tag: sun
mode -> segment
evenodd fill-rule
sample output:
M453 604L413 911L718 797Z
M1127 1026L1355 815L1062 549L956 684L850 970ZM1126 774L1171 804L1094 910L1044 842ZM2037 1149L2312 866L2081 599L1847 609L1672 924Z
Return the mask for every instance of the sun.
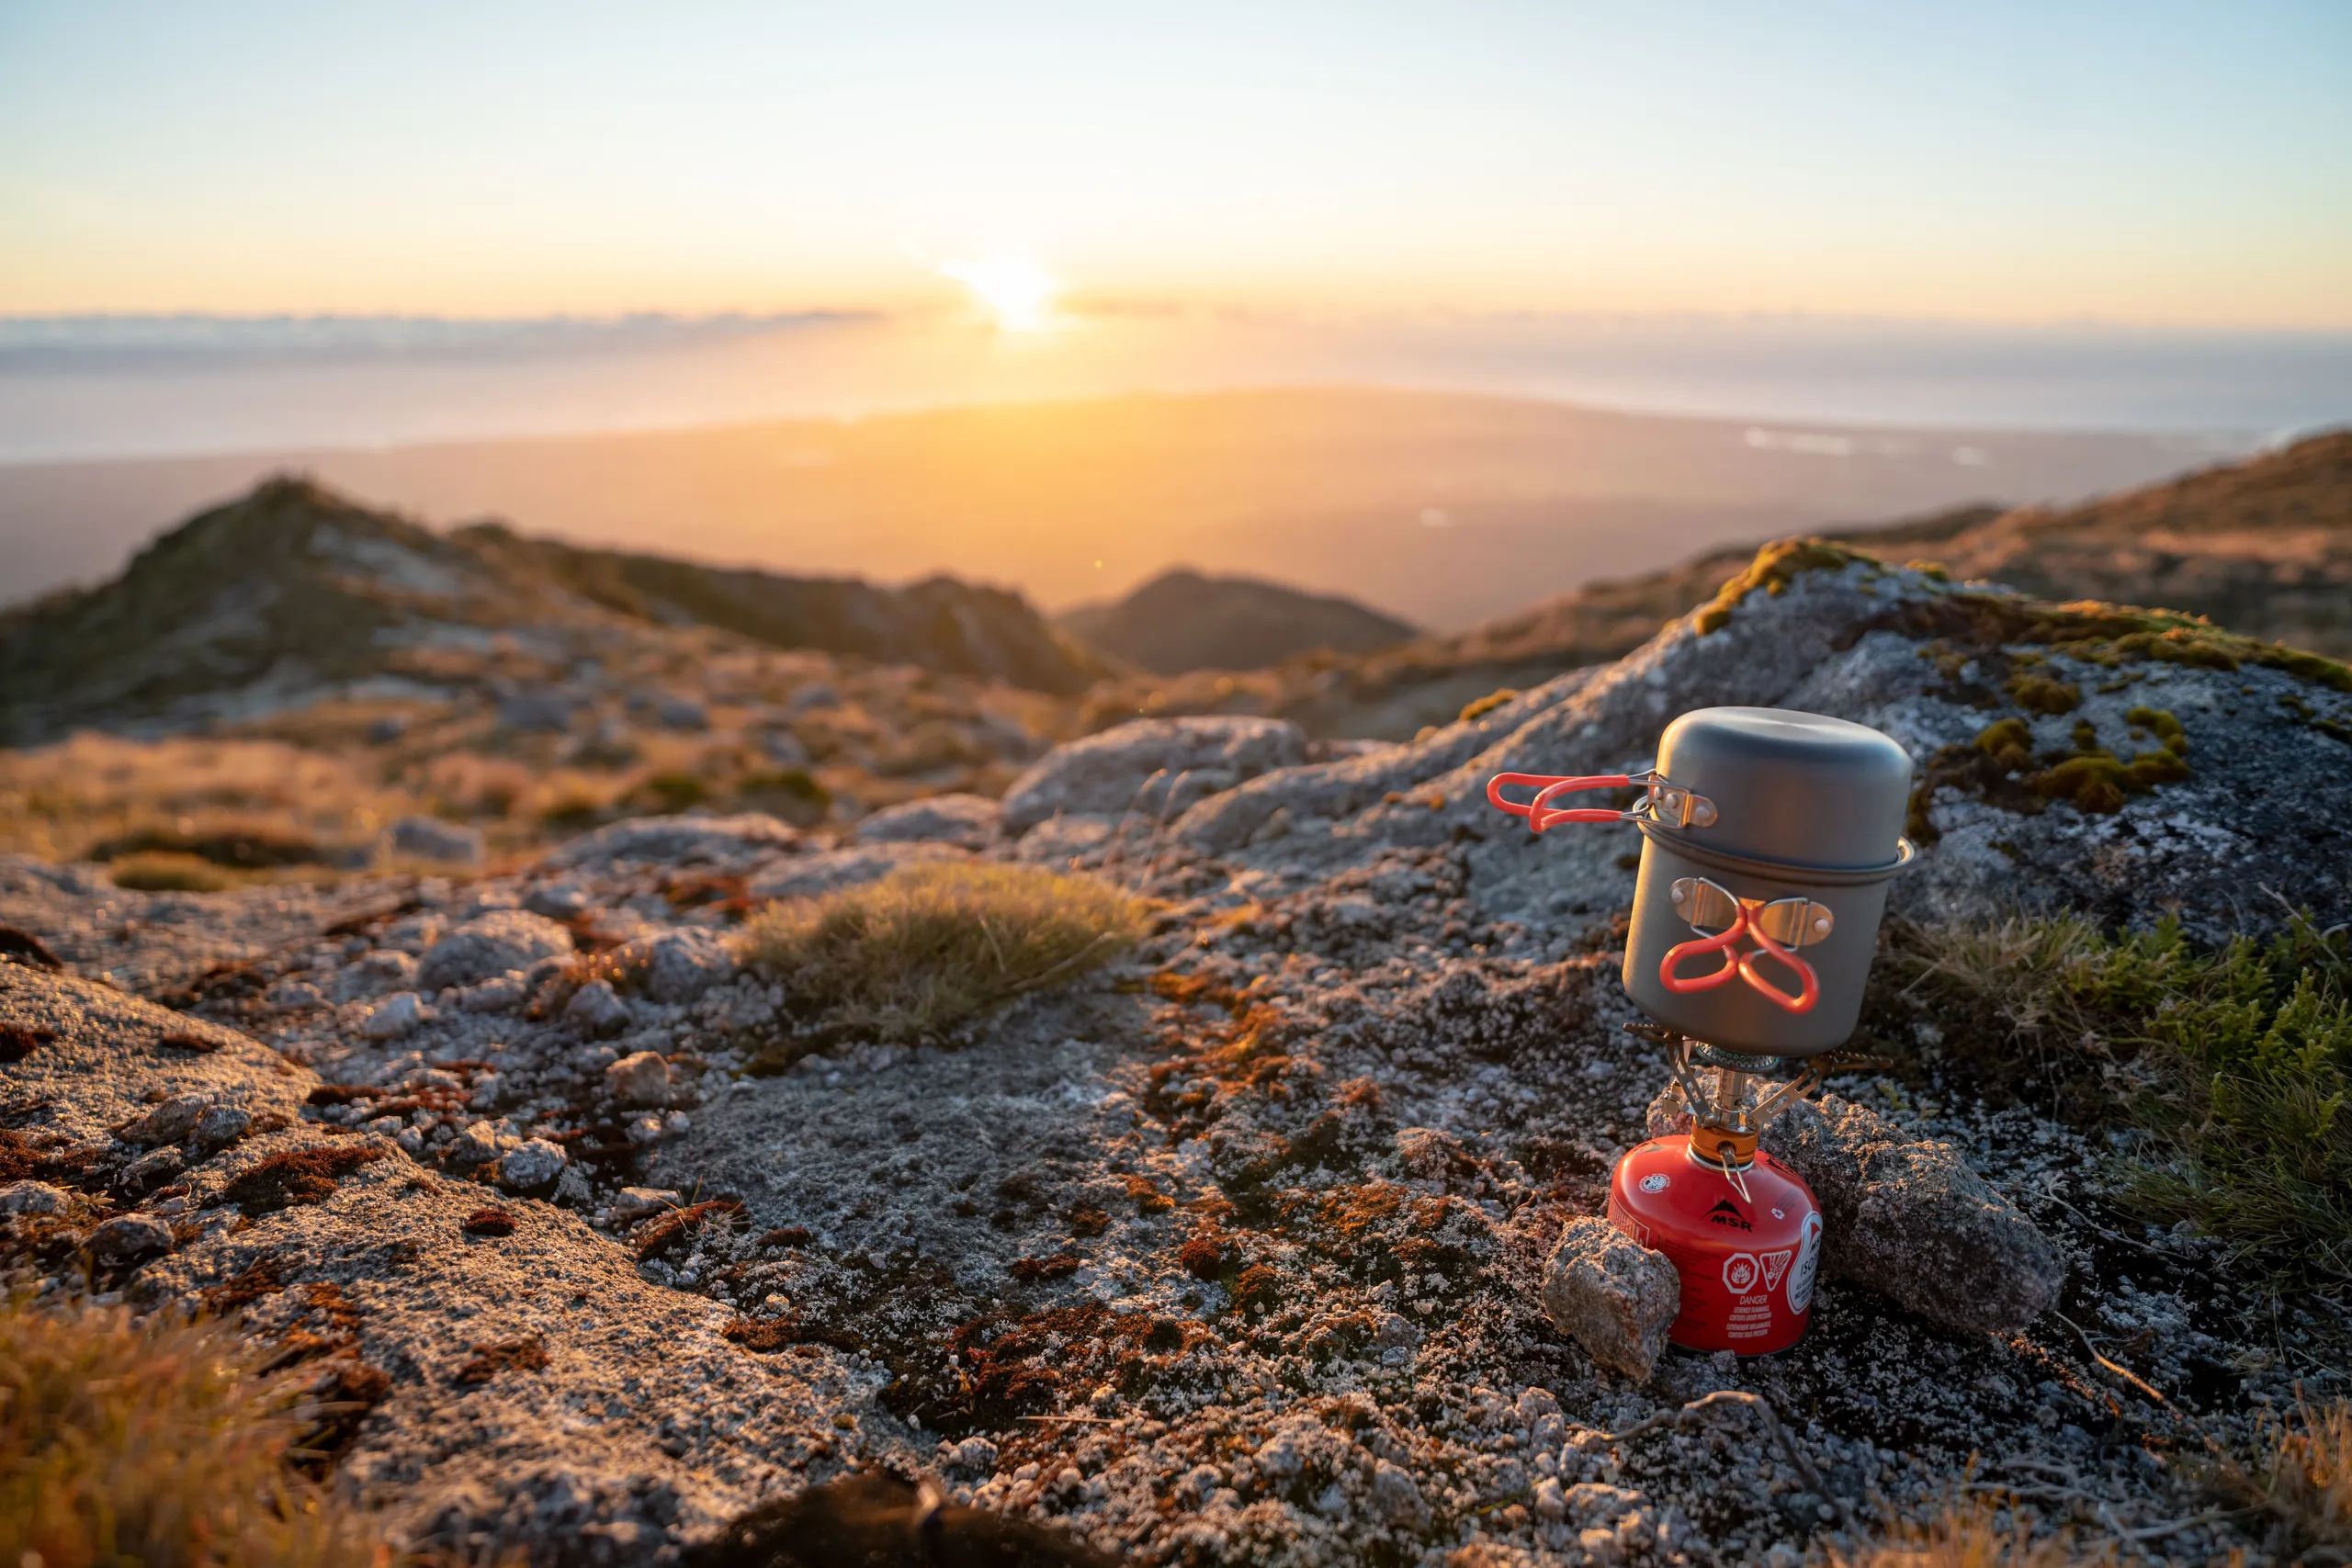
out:
M1060 285L1033 261L1019 255L999 254L975 260L944 262L937 268L941 275L965 285L978 304L994 315L1001 329L1011 332L1038 332L1050 324L1053 303Z

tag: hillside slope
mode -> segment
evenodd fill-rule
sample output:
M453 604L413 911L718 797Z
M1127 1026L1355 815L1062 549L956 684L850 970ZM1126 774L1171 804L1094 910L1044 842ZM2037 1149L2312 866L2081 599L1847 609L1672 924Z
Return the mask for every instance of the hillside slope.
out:
M1958 578L1996 580L2055 601L2087 598L2188 611L2246 636L2343 658L2352 654L2352 430L2314 435L2277 451L2064 509L1966 507L1883 527L1828 530L1832 540L1891 561L1934 559ZM1092 695L1095 723L1135 713L1278 712L1323 735L1405 739L1496 688L1533 685L1571 669L1620 658L1710 597L1753 559L1751 546L1712 550L1661 572L1587 586L1457 634L1435 635L1356 660L1304 657L1220 689L1206 678L1116 682Z
M1176 674L1196 670L1251 670L1319 649L1350 655L1368 654L1408 641L1417 628L1343 596L1317 594L1256 578L1207 576L1186 568L1164 572L1114 603L1074 607L1055 617L1060 627L1093 646L1158 674Z
M444 535L353 501L304 478L279 476L158 537L112 582L56 594L0 615L0 742L27 745L76 728L167 729L270 711L331 695L442 695L456 685L551 681L584 660L685 653L677 635L690 629L1072 694L1118 668L1052 627L1017 595L941 578L896 591L849 580L799 579L531 541L494 525Z

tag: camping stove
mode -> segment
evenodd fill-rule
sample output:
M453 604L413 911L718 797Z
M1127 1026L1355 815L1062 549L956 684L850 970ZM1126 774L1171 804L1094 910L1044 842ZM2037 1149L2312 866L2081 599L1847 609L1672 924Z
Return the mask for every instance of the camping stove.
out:
M1690 1348L1761 1355L1794 1344L1806 1326L1821 1240L1819 1206L1801 1178L1758 1147L1758 1134L1790 1100L1816 1089L1829 1072L1863 1064L1837 1051L1855 1030L1890 881L1916 854L1903 832L1912 768L1905 750L1879 731L1836 718L1782 710L1723 706L1687 713L1665 730L1655 767L1635 774L1566 777L1505 773L1488 782L1488 800L1540 833L1563 823L1633 823L1645 836L1623 974L1627 991L1654 1021L1628 1027L1663 1046L1694 1117L1690 1133L1649 1140L1623 1156L1612 1173L1608 1218L1622 1231L1672 1260L1680 1278L1681 1309L1668 1337ZM1608 787L1641 792L1629 808L1555 806L1561 796ZM1759 1098L1755 1086L1771 1077L1787 1080ZM1526 801L1506 798L1505 789L1532 789Z

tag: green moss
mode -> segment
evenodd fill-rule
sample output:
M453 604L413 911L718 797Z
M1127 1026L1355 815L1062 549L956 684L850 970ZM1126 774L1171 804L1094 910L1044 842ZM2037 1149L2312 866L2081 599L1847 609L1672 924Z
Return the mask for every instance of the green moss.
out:
M1464 706L1459 712L1458 722L1473 722L1521 695L1519 689L1505 687L1476 699Z
M2179 756L2186 756L2190 747L2181 722L2170 711L2141 705L2132 708L2126 715L2127 723L2143 729L2159 740L2167 750Z
M1876 566L1874 558L1818 538L1793 538L1766 545L1746 570L1724 584L1712 602L1695 613L1695 624L1700 635L1712 634L1728 623L1733 610L1758 587L1777 597L1798 575L1810 570L1838 570L1859 560Z
M2074 711L2080 704L2080 689L2075 683L2020 671L2007 681L2006 689L2013 701L2030 712L2055 716Z
M2025 771L2031 763L2031 734L2024 720L2010 716L1998 721L1979 732L1973 743L1977 751L2001 766L2005 772Z
M680 813L707 801L710 795L709 786L699 777L690 773L673 772L655 774L644 780L634 793L654 809L666 814Z
M1919 637L1942 637L1984 646L2032 645L2081 661L2111 667L2135 662L2159 662L2225 671L2246 665L2273 669L2339 692L2352 693L2352 669L2316 654L2223 631L2200 615L2088 601L2055 604L2013 596L1962 592L1908 603L1887 621Z
M2198 949L2171 920L2145 932L2110 938L2085 920L2064 917L1975 930L1914 934L1923 950L1895 964L1914 964L1952 1052L2015 1061L2020 1043L2040 1049L2052 1072L2089 1087L2070 1102L2077 1120L2137 1126L2150 1143L2111 1168L2116 1186L2145 1220L2190 1222L2276 1277L2339 1283L2352 1280L2352 937L2301 918L2267 943L2240 937L2217 949Z

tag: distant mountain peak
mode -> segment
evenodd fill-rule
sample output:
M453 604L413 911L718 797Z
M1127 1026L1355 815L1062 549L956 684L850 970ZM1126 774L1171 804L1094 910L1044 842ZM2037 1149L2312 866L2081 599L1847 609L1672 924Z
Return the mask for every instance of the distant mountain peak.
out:
M1263 579L1242 576L1213 576L1188 566L1170 568L1113 604L1074 607L1057 617L1063 627L1097 647L1155 673L1176 674L1197 669L1251 670L1319 649L1353 657L1395 646L1414 637L1417 627L1340 595L1317 594Z

